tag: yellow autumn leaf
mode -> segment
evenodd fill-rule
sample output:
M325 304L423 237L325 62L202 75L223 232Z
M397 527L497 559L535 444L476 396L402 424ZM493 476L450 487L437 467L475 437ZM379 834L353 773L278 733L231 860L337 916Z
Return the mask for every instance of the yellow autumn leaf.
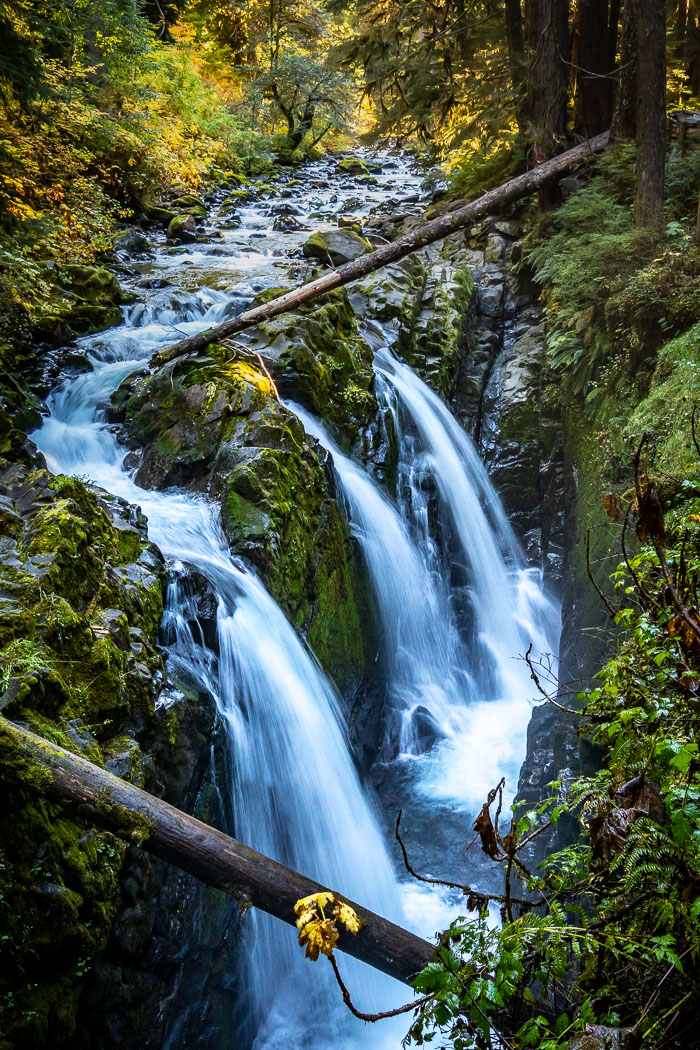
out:
M302 912L308 909L318 908L322 910L327 905L335 902L335 898L333 893L329 891L323 891L309 896L308 896L297 901L294 907L294 911L298 915Z
M313 961L317 960L320 953L330 957L338 940L339 934L336 926L331 919L324 919L319 921L307 923L299 934L298 941L301 946L306 945L306 956Z
M341 901L336 906L334 910L334 915L343 925L348 932L356 934L360 931L362 924L360 919L352 907L346 903Z
M315 908L305 910L300 914L296 921L296 926L301 930L308 924L318 919L318 914Z

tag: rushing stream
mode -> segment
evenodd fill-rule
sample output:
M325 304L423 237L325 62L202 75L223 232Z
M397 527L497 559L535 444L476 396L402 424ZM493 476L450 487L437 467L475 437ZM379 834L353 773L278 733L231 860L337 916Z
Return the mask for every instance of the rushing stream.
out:
M167 606L172 665L183 669L215 698L231 751L229 782L239 839L392 918L410 922L423 934L432 935L451 903L398 882L384 837L383 820L370 790L359 782L334 689L256 576L228 552L213 504L183 491L151 492L138 487L124 464L125 452L104 415L112 392L158 348L223 319L263 288L293 283L288 256L309 234L272 232L264 202L241 208L241 227L223 230L223 240L173 251L159 244L154 260L134 265L134 288L141 302L126 308L123 326L79 341L92 370L63 380L49 398L50 414L33 437L53 471L82 476L142 507L149 520L149 535L167 557L173 571ZM321 424L294 405L306 428L332 455L352 528L361 546L382 619L389 717L383 759L402 774L427 812L438 802L461 814L473 811L502 772L513 780L523 756L529 692L526 669L516 658L531 642L540 653L556 650L556 611L542 592L539 576L527 568L476 451L443 404L393 352L381 333L375 338L377 383L394 420L400 447L398 491L388 494L335 446ZM369 1030L344 1011L327 965L306 963L291 929L259 912L246 916L241 983L245 991L244 1045L259 1048L399 1047L404 1021ZM329 168L320 163L306 167L302 222L324 230L359 189L352 179L329 180ZM179 583L189 567L205 578L216 598L218 657L207 649L202 634L195 630ZM342 960L360 1007L382 1010L406 992L358 963ZM361 188L364 213L397 192L417 200L419 178L394 158L375 189ZM434 482L444 543L438 545L426 529L426 476ZM183 1047L175 1024L167 1046Z

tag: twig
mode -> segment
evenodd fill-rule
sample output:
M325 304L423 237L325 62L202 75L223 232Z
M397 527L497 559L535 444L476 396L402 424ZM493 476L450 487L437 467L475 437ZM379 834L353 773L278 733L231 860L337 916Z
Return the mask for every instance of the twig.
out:
M342 979L333 953L327 956L331 965L345 1004L354 1016L361 1020L374 1023L380 1020L398 1016L413 1011L433 999L437 993L433 992L405 1005L395 1009L371 1014L360 1011L354 1006L348 989Z
M575 715L581 717L581 712L564 706L550 696L544 689L536 672L530 655L534 644L530 644L524 658L530 670L530 675L537 689L547 702L552 704L565 713Z
M506 903L507 897L501 894L491 894L475 890L468 885L422 875L415 871L410 862L406 848L399 831L403 810L399 810L395 827L395 836L401 849L406 870L419 881L434 885L438 885L459 890L466 896L471 896L476 900L487 904L491 901L498 903ZM511 898L512 902L526 907L538 907L540 902L517 898Z
M617 614L595 579L592 574L590 563L590 534L591 530L589 526L586 531L586 564L587 574L601 600L604 604L609 614L610 618L614 620Z

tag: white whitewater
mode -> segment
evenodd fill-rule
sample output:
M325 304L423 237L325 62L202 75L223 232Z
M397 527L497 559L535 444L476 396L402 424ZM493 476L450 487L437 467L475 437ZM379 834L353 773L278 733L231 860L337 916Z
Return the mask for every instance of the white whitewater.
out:
M531 679L523 657L531 644L534 659L558 652L558 608L544 593L540 572L528 568L489 477L470 438L428 386L384 344L375 351L379 390L393 416L399 447L399 489L406 493L395 507L361 466L342 453L323 426L299 405L289 403L309 433L330 453L345 499L349 521L365 557L381 616L388 671L386 756L418 757L417 785L430 795L473 810L502 775L508 779L508 797L514 794L530 713ZM460 639L447 585L451 567L431 535L427 492L436 489L445 542L453 541L449 557L457 561L468 590L468 617ZM393 739L396 720L399 724L398 740Z
M507 777L511 797L517 782L517 771L525 751L525 736L531 712L532 681L523 656L532 644L533 659L558 654L559 608L546 594L539 571L528 568L494 488L472 441L437 395L384 344L375 351L375 371L392 415L399 445L399 488L404 487L408 495L399 503L406 522L426 550L426 557L438 563L447 578L454 560L467 582L469 614L469 671L475 687L475 699L460 712L459 732L445 732L446 740L427 761L422 785L429 794L473 809L502 775ZM444 544L442 556L430 539L425 478L431 479L437 492Z

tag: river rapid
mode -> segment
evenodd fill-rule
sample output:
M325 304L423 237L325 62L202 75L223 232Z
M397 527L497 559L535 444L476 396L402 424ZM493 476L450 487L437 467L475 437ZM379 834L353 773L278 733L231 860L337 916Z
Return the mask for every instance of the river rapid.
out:
M238 839L429 937L460 913L459 898L413 882L399 869L389 836L397 799L403 805L419 864L433 875L447 874L445 848L459 854L487 792L505 775L508 799L514 794L531 708L529 674L520 657L532 642L535 653L555 653L558 641L558 610L544 592L539 573L527 566L477 452L446 406L395 353L393 332L369 321L364 333L375 352L376 389L399 441L397 490L391 492L336 446L322 422L292 403L306 431L332 457L340 500L363 555L380 618L386 682L386 738L381 750L380 797L358 774L336 690L251 568L226 547L216 505L185 490L147 491L135 484L133 461L106 416L111 394L158 349L235 314L265 288L295 285L305 268L297 252L312 230L331 230L347 209L365 218L376 208L421 213L421 177L403 157L386 155L371 184L337 173L332 162L311 163L294 175L293 199L301 229L274 231L269 199L239 207L240 224L232 228L214 208L209 219L214 238L174 249L155 234L152 257L130 262L127 286L136 294L119 327L78 341L90 369L62 377L48 399L49 414L32 437L54 472L79 476L141 507L148 519L150 538L162 549L172 573L165 618L170 662L214 698L231 754L229 782L218 787L230 795ZM408 1023L401 1018L369 1029L345 1011L325 960L311 965L296 944L293 929L255 911L244 919L240 969L241 1011L230 1023L237 1036L220 1042L224 1048L399 1048ZM342 968L360 1009L381 1010L406 1000L406 989L345 957ZM217 656L193 626L183 579L192 569L205 578L216 597ZM471 853L458 872L484 889L495 876ZM465 582L470 616L465 620L451 583L456 556ZM189 1005L181 1002L174 1011L167 1047L183 1047L181 1022ZM428 528L427 491L438 501L440 529Z

